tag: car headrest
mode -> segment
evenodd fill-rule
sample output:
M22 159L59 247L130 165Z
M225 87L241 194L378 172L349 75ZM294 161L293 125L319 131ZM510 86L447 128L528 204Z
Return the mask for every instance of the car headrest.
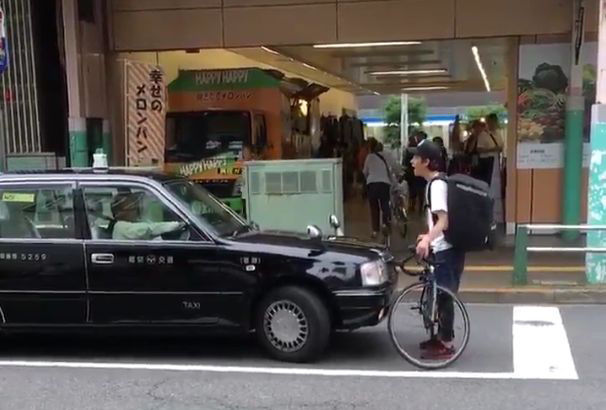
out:
M10 218L10 212L8 207L4 201L0 201L0 222L5 222L9 220Z

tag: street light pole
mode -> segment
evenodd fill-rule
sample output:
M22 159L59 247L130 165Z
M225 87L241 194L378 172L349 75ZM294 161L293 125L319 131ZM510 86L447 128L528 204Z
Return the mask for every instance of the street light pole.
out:
M600 0L599 17L599 24L597 86L596 104L592 108L591 139L591 158L589 174L588 205L588 224L593 225L606 224L606 184L604 180L606 173L606 0ZM601 284L606 283L606 254L586 254L586 272L588 284ZM606 241L606 232L600 231L588 232L587 239L587 247L602 246Z

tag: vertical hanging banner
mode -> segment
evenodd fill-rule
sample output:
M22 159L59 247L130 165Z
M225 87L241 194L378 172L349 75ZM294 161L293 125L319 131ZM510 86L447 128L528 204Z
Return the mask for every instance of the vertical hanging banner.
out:
M126 129L126 154L127 166L160 166L164 163L165 141L166 93L164 72L160 66L132 61L127 61L125 65Z
M0 6L0 74L7 70L8 64L7 36L6 31L6 19L4 11Z

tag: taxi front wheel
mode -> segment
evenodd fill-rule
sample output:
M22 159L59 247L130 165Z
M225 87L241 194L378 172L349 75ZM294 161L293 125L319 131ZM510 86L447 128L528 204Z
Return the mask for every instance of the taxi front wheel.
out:
M268 352L271 356L279 360L293 362L305 362L312 361L320 356L327 347L331 332L330 315L324 303L316 294L302 287L289 286L276 289L269 293L260 303L256 319L256 333L260 343Z

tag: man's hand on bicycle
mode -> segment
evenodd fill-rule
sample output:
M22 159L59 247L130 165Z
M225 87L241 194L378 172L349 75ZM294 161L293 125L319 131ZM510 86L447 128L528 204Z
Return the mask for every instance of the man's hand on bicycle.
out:
M429 236L425 234L423 234L418 236L417 241L416 249L416 253L418 257L424 259L424 260L428 258L430 254L430 243Z

